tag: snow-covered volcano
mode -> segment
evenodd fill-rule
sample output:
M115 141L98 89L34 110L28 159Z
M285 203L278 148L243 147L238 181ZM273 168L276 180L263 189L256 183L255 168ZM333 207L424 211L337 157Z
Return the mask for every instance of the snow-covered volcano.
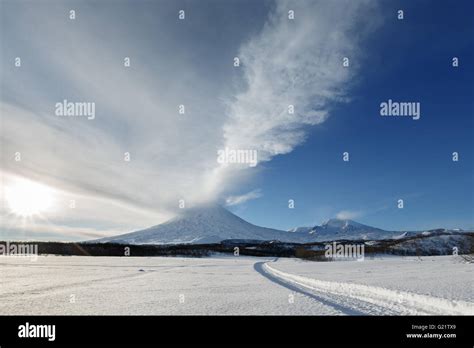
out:
M267 240L265 241L278 240L284 242L297 242L301 243L308 242L310 238L308 235L295 235L284 231L256 226L245 221L219 205L206 205L201 207L183 209L182 213L167 222L139 231L101 239L97 242L108 242L134 244L177 244L190 243L197 244L218 243L224 240L232 239L255 240Z

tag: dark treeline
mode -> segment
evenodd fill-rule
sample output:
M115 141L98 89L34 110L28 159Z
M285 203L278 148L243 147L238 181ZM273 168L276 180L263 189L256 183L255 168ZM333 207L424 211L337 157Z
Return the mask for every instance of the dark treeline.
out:
M294 256L293 248L289 246L284 246L279 243L244 243L198 244L162 245L133 245L109 243L51 242L30 242L9 242L9 246L16 245L36 245L38 254L89 256L183 256L202 257L209 256L215 253L236 254L254 256L270 256L287 257ZM0 242L0 244L5 244L6 242Z
M35 245L38 254L89 256L177 256L204 257L219 253L233 255L238 255L276 257L295 257L323 261L329 260L325 257L326 246L332 242L306 244L284 243L276 241L267 242L230 240L215 244L190 244L168 245L131 245L110 243L56 242L0 242L0 246L8 246ZM383 240L370 243L361 240L357 241L349 240L337 241L337 244L348 245L364 244L364 253L366 257L371 255L380 254L402 255L409 256L449 255L454 253L452 248L456 247L456 253L463 254L474 254L474 233L457 234L461 237L460 241L452 241L429 248L423 246L423 242L431 238L421 235L398 239Z

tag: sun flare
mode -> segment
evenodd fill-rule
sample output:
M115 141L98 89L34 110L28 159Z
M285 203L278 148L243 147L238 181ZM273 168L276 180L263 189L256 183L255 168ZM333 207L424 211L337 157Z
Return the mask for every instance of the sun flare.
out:
M5 200L12 213L24 217L29 217L47 212L51 210L54 198L54 192L47 186L27 180L22 179L5 186Z

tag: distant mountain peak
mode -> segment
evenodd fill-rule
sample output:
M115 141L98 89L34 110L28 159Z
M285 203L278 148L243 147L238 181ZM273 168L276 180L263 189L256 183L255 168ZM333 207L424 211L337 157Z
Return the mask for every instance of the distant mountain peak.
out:
M333 218L328 220L321 225L322 228L332 228L347 229L351 229L365 227L370 227L349 219L345 219ZM319 226L314 226L317 227Z
M328 225L339 226L347 224L356 225L363 225L353 220L348 219L332 218L323 223L323 225Z
M317 225L309 229L302 227L297 227L290 230L295 233L308 234L316 241L326 241L342 239L352 240L359 239L365 240L372 239L384 239L393 238L394 234L393 232L384 230L359 223L349 219L332 218L319 225Z

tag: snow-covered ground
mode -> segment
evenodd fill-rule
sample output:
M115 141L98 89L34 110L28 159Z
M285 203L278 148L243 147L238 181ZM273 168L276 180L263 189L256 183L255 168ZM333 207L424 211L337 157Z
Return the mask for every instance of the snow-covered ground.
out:
M417 258L411 257L394 257L361 261L343 262L311 262L294 259L273 259L242 257L185 258L147 257L91 257L41 256L35 261L25 258L4 255L0 260L0 315L25 314L37 315L56 314L205 314L326 315L457 314L474 314L473 264L464 263L460 257L442 256Z
M335 303L344 304L363 314L407 314L411 315L430 314L437 314L441 315L458 314L463 315L474 314L474 265L467 263L459 256L433 256L431 257L384 257L348 262L330 262L320 263L304 261L296 259L280 259L274 263L266 263L265 268L272 275L284 281L298 286L305 291L318 294L323 298Z

